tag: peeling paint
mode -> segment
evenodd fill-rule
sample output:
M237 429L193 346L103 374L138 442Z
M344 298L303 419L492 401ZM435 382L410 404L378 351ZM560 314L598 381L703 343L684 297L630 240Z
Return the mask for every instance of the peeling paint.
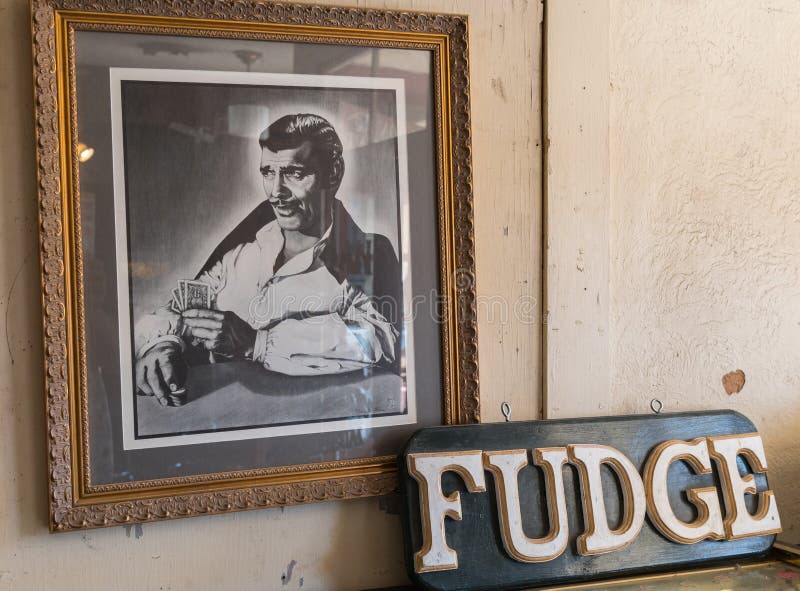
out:
M281 579L282 585L286 585L290 582L292 577L293 571L297 563L293 558L287 566L286 572L282 574Z
M135 539L139 539L143 537L143 528L141 524L134 524L133 528ZM127 538L130 538L132 525L125 525L124 527Z
M499 78L492 78L491 81L491 86L496 95L501 98L505 102L507 100L502 80Z
M725 390L728 395L732 395L741 392L745 384L746 379L745 374L742 370L738 369L735 371L729 372L722 377L722 383Z
M83 534L81 537L82 542L90 549L92 550L96 550L97 549L92 543L91 538L87 534Z

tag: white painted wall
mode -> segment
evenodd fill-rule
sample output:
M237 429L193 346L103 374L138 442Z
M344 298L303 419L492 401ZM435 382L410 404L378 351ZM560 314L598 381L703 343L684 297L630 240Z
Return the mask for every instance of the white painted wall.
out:
M546 415L552 417L650 412L649 400L659 398L667 411L734 408L752 419L762 433L787 541L800 541L800 456L796 436L800 420L800 73L800 5L794 0L709 0L702 2L611 0L570 0L548 2L547 35L548 198ZM742 391L729 397L722 385L722 376L740 368L748 378Z
M617 0L611 1L611 64L610 121L611 213L610 244L611 406L613 413L641 412L653 396L662 400L667 411L731 407L750 417L761 430L787 539L800 540L800 457L797 434L800 423L800 5L794 0L771 0L684 2L639 2ZM742 392L729 396L722 387L722 375L741 368L748 378Z
M608 414L609 353L609 243L610 175L609 152L609 0L555 0L547 3L546 14L546 195L545 304L546 308L544 416L550 418Z
M48 535L37 228L35 193L31 63L27 0L0 0L0 319L0 473L4 478L0 484L0 590L219 590L278 589L349 590L405 584L400 517L385 513L374 499L167 522L126 529L121 527L57 535ZM526 311L535 319L540 317L540 253L539 4L537 0L351 0L356 5L470 14L471 51L477 288L484 301L524 299L534 307ZM485 419L500 420L500 402L511 401L516 419L533 418L538 409L540 373L540 323L521 324L489 305L479 306L480 360Z

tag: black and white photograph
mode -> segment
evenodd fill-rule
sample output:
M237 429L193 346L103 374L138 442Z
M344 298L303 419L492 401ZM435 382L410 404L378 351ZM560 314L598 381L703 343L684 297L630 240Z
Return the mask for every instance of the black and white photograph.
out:
M411 308L410 233L404 80L392 78L126 68L110 68L122 424L125 450L382 427L416 423L413 323L404 319Z
M36 79L48 96L36 100L38 198L41 208L41 273L51 528L76 529L391 494L397 490L398 454L411 434L425 427L479 422L480 411L467 26L460 15L250 2L191 2L191 19L182 4L100 5L79 0L66 9L58 3L35 0L34 21L52 23L34 37Z

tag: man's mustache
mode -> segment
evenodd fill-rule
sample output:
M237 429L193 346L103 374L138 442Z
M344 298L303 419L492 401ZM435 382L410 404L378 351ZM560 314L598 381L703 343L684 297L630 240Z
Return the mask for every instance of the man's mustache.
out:
M274 207L303 207L303 202L295 197L291 197L286 199L276 198L267 198L268 203Z

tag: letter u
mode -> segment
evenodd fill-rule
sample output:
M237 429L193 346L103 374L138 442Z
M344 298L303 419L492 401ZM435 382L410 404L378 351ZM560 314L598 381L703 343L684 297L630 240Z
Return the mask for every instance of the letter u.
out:
M534 464L544 470L550 530L546 537L533 539L526 536L523 530L521 512L518 478L519 471L528 465L527 450L519 450L488 452L483 453L484 467L494 475L502 541L507 553L515 560L527 563L544 562L553 560L565 551L568 541L568 526L562 468L568 461L566 448L562 447L534 449Z

